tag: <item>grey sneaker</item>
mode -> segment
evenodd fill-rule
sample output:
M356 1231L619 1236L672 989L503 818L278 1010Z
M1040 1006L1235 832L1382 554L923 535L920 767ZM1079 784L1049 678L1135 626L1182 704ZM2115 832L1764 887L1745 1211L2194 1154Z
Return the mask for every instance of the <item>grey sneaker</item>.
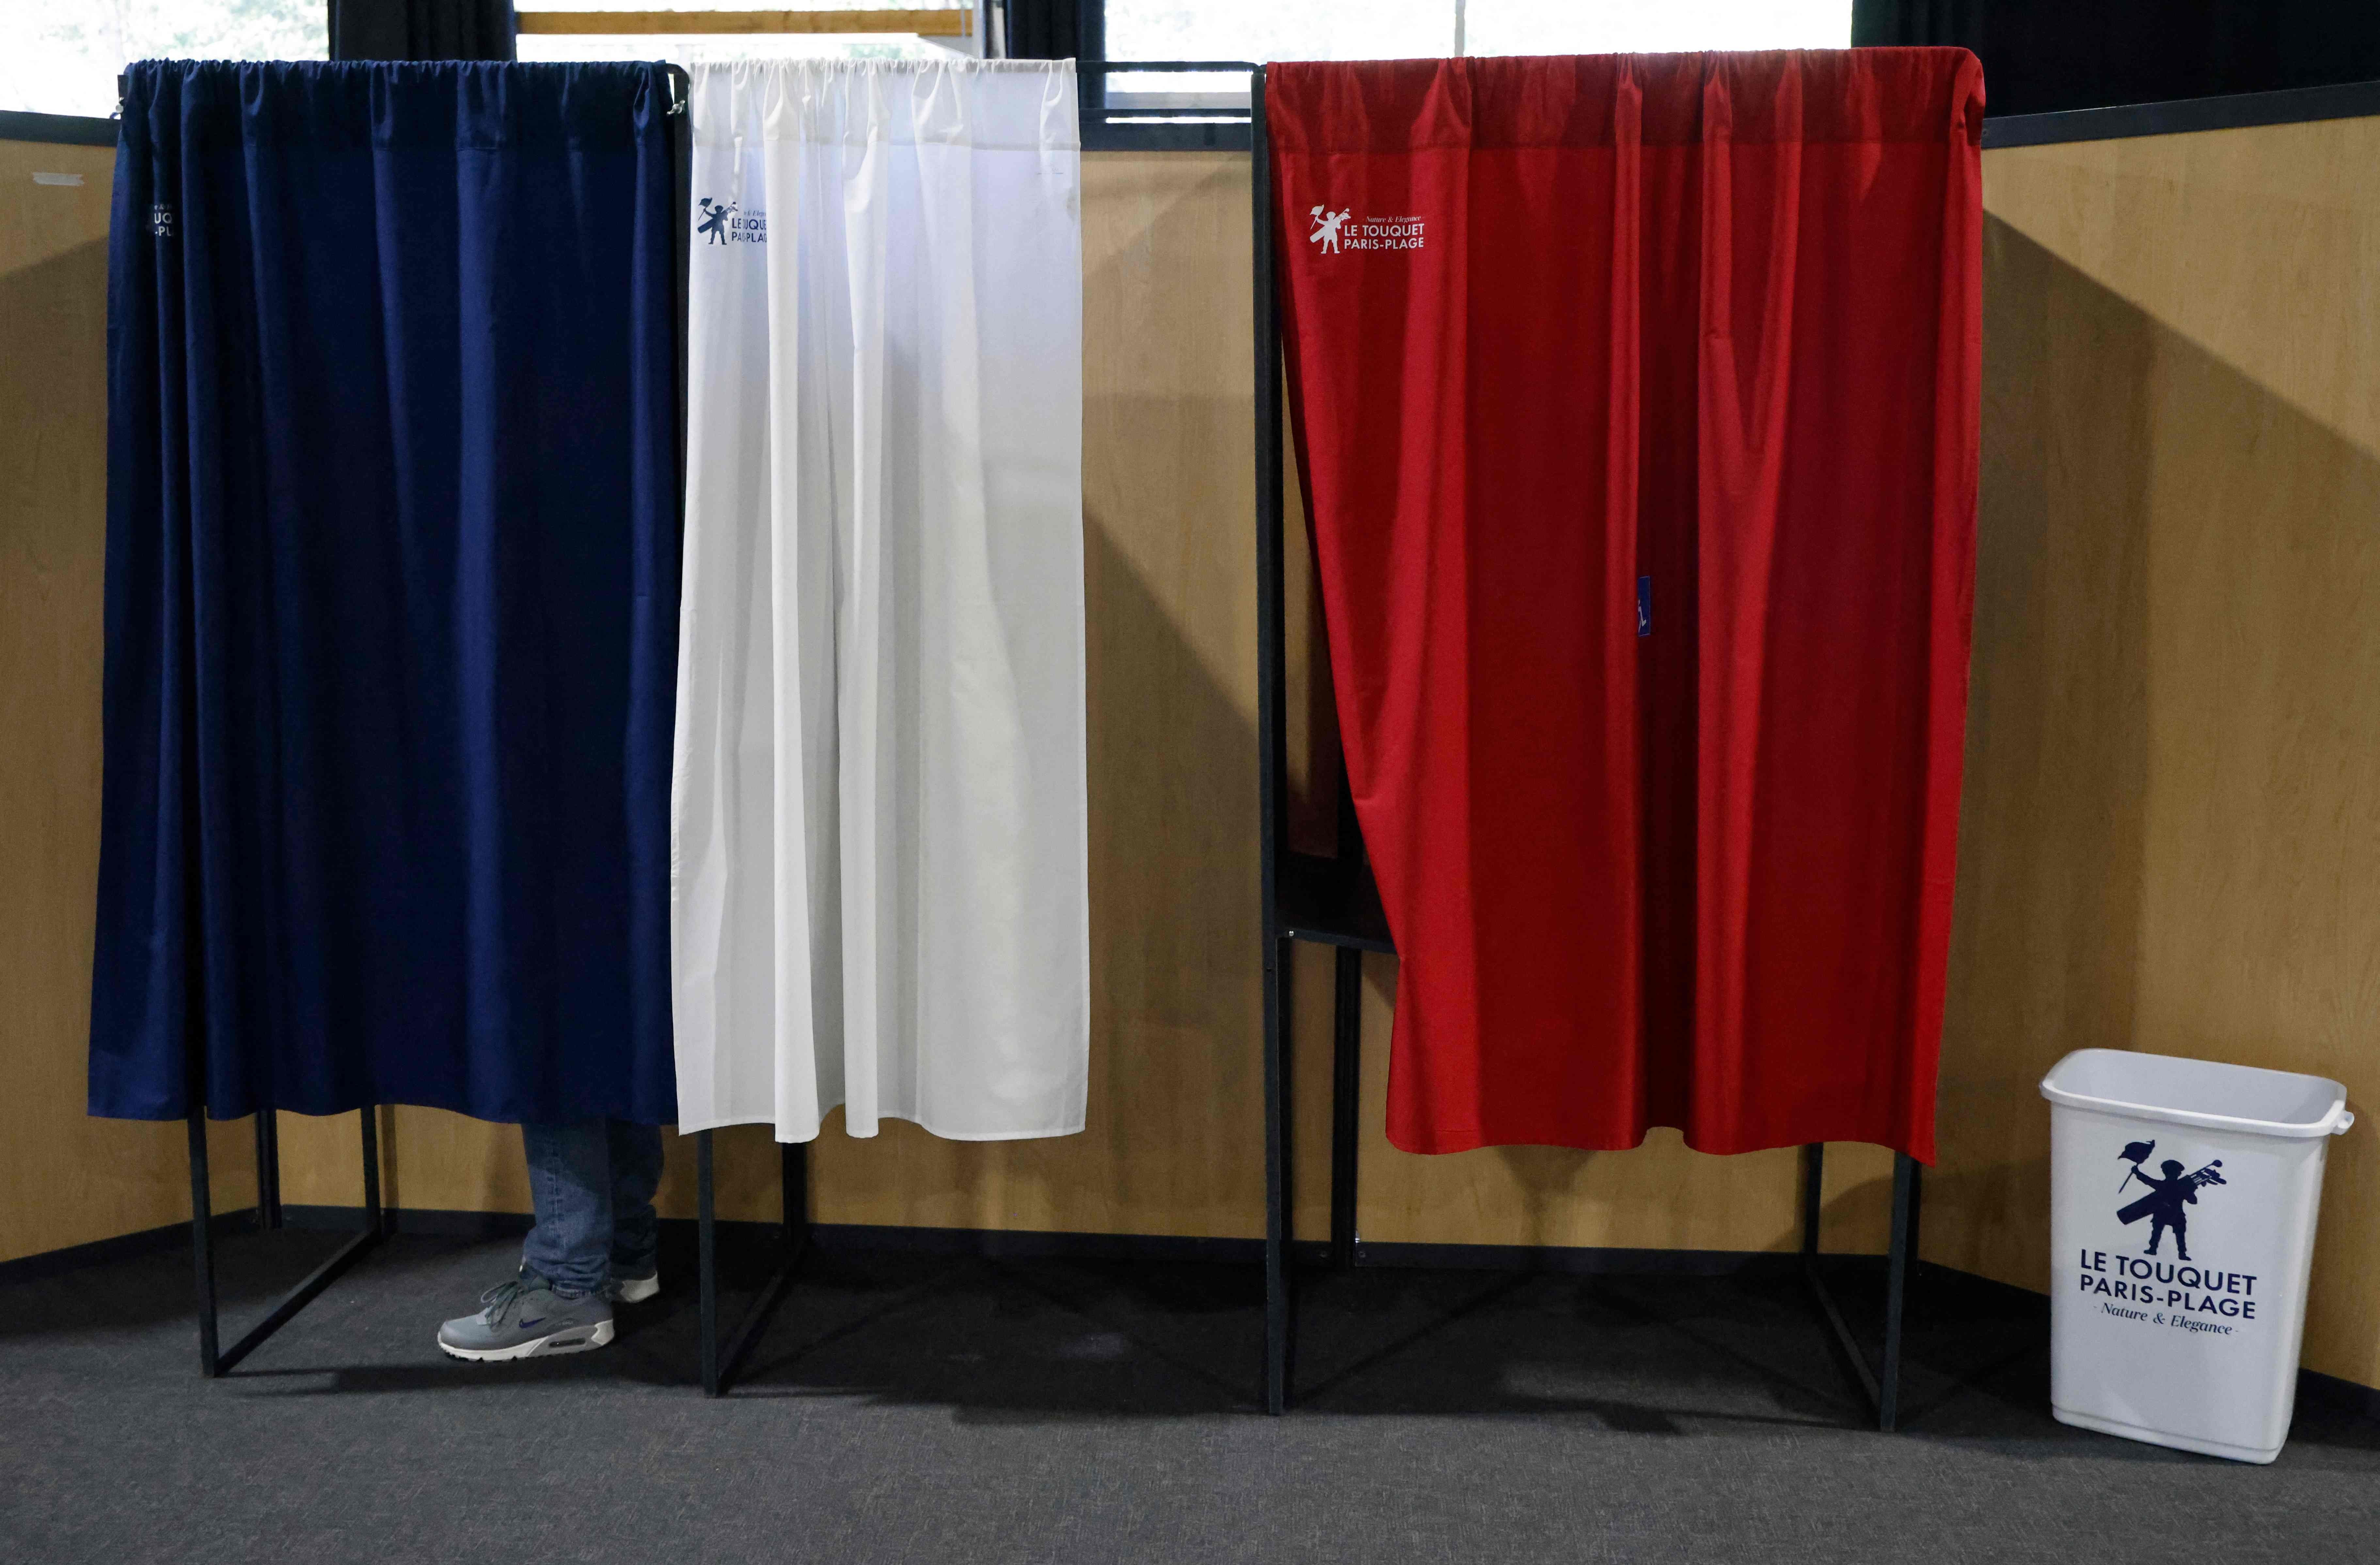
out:
M644 1302L656 1296L661 1292L657 1269L653 1273L636 1278L613 1278L607 1284L607 1296L616 1303L636 1304Z
M438 1345L448 1356L473 1361L501 1361L588 1351L610 1343L615 1332L610 1301L601 1292L569 1299L556 1293L543 1278L526 1273L484 1292L482 1312L445 1322L438 1335Z

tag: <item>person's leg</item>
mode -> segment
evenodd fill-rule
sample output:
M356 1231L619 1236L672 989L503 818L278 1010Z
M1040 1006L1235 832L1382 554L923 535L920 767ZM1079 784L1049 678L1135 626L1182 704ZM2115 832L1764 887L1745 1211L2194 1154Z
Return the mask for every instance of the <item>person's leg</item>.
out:
M613 1326L607 1291L612 1248L613 1184L610 1146L604 1121L521 1126L537 1219L524 1247L518 1277L483 1294L481 1313L447 1322L439 1334L439 1346L452 1356L478 1360L508 1359L597 1348L612 1341Z
M610 1142L605 1121L593 1120L564 1124L524 1124L521 1128L537 1220L523 1246L522 1267L552 1283L557 1292L573 1297L600 1292L609 1279L613 1216Z
M659 1292L657 1266L658 1218L651 1202L662 1170L662 1145L660 1127L613 1121L607 1127L612 1183L610 1273L614 1298L630 1303L640 1302Z

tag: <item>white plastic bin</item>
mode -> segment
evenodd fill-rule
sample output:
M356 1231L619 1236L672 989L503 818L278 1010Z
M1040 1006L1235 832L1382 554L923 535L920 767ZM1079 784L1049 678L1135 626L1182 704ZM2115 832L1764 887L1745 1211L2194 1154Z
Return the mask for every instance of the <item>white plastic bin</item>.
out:
M2059 1061L2040 1086L2052 1106L2052 1402L2060 1422L2173 1448L2259 1463L2275 1460L2292 1418L2305 1300L2327 1142L2353 1123L2341 1085L2325 1078L2130 1051L2084 1049Z

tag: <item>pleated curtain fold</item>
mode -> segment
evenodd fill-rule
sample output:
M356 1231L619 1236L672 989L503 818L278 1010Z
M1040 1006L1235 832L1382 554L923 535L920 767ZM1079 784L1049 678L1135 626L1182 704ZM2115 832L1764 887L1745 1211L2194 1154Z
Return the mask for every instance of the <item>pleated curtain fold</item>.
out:
M672 174L664 69L657 65L241 64L157 61L128 71L111 239L104 770L90 1073L93 1113L148 1118L417 1102L501 1121L673 1118L666 904L667 795L677 576Z
M1267 78L1291 385L1352 790L1401 957L1387 1128L1397 1146L1434 1153L1510 1142L1625 1148L1663 1124L1713 1153L1830 1140L1875 1141L1930 1159L1964 724L1980 397L1980 70L1964 50L1871 50L1273 66Z
M858 1136L890 1115L967 1140L1066 1134L1082 1128L1087 1084L1088 977L1081 455L1080 158L1071 63L805 62L721 63L694 69L687 491L671 866L674 998L682 1129L764 1122L783 1140L809 1139L838 1103Z

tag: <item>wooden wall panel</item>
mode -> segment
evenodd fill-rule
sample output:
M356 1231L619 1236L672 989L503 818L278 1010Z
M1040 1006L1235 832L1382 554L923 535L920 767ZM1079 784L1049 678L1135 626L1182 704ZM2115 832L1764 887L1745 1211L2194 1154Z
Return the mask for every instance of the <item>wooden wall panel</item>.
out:
M184 1127L91 1120L83 1114L100 778L99 691L104 534L106 242L113 149L0 141L0 1058L8 1063L0 1098L0 1262L188 1219ZM217 1129L222 1200L234 1207L254 1200L242 1125ZM81 176L81 185L36 182L36 172Z
M1967 782L1942 1110L1943 1164L1930 1193L1925 1248L1932 1256L2032 1287L2046 1282L2047 1117L2036 1082L2069 1049L2099 1045L2218 1059L2336 1076L2361 1110L2380 1079L2380 119L2001 151L1986 154L1985 460ZM2380 1143L2368 1122L2332 1145L2304 1351L2309 1366L2371 1385L2380 1377Z

